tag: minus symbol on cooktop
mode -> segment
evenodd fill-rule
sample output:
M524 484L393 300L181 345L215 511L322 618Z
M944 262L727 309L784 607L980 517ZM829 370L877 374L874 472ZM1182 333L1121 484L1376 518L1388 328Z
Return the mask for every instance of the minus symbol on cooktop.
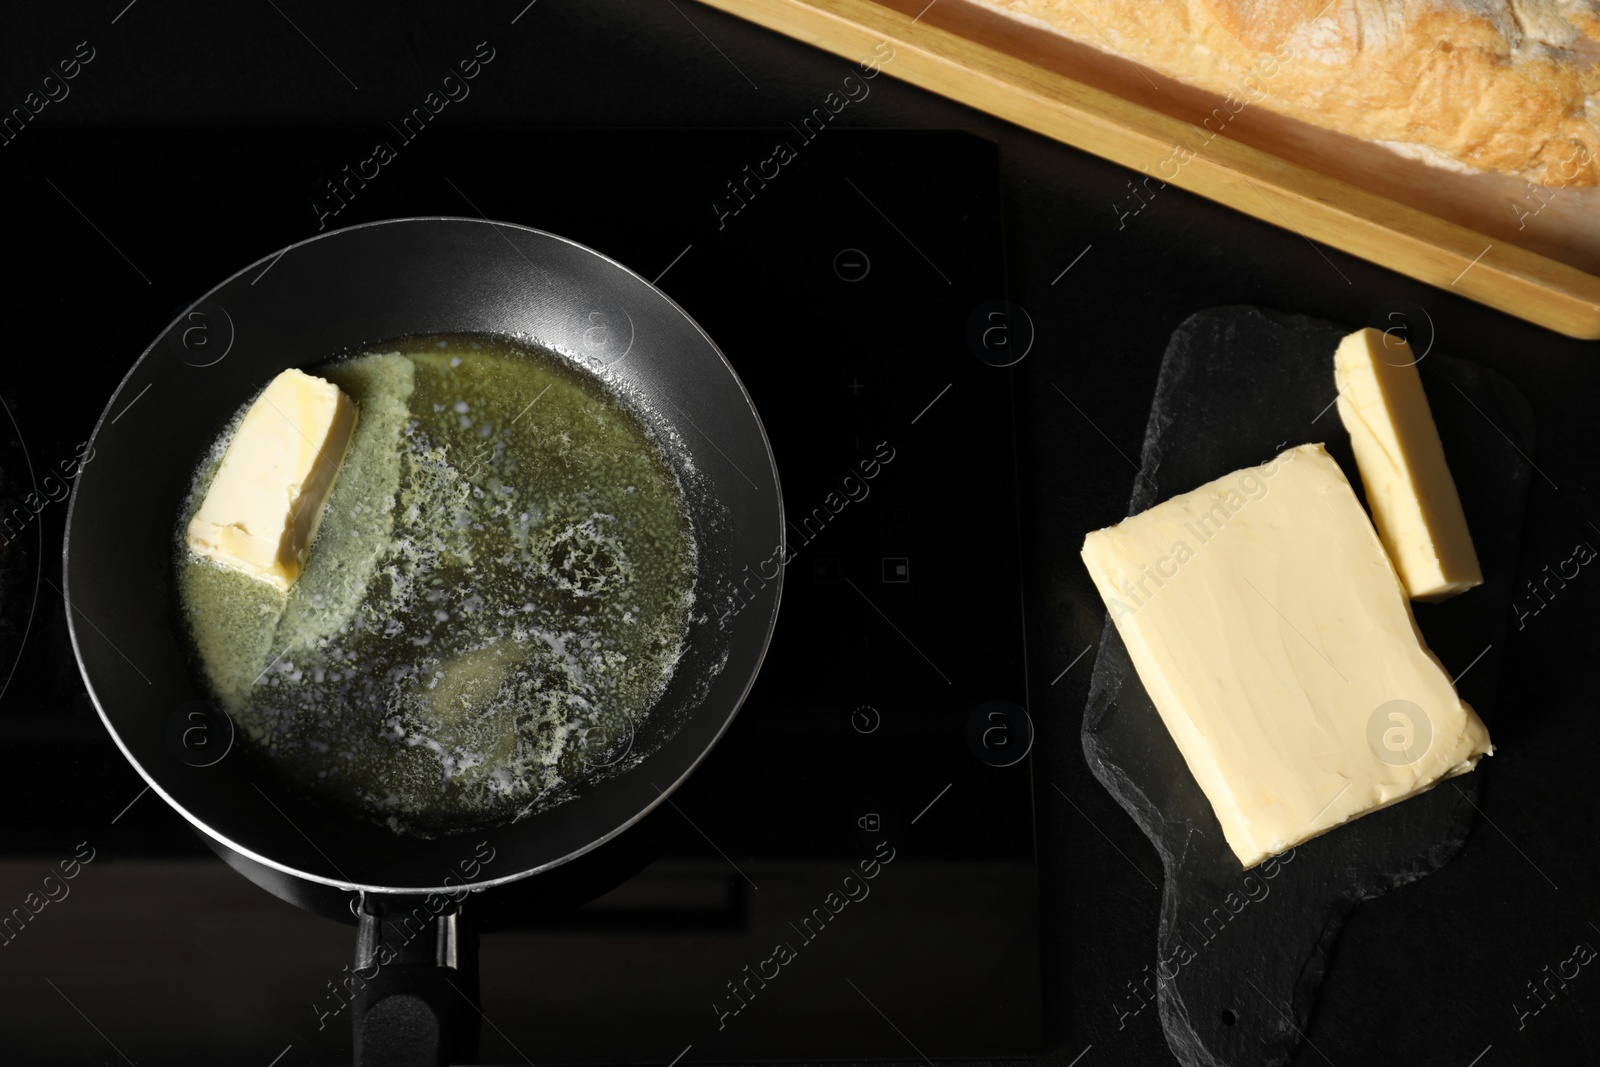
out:
M857 248L846 248L837 253L833 261L833 270L840 280L849 283L860 282L866 278L870 270L870 261L865 252Z

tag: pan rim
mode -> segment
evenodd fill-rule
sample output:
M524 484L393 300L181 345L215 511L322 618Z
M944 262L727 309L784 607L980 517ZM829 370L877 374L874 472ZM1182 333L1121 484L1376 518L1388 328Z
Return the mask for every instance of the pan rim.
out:
M519 881L573 861L617 837L659 807L704 761L739 714L759 674L769 648L780 607L786 566L779 566L771 608L752 668L728 714L698 754L666 788L654 785L658 795L624 821L582 847L552 861L490 879L463 884L428 887L399 887L334 878L300 870L232 841L174 799L126 746L88 673L72 605L70 554L79 486L75 481L66 513L62 550L62 590L69 635L79 674L100 719L119 750L151 790L197 830L237 855L291 877L347 891L396 896L461 896L467 893ZM787 531L780 477L769 436L747 387L719 346L689 313L658 286L615 258L570 238L535 227L481 217L419 215L369 221L317 234L261 257L232 274L183 307L140 354L111 393L88 438L93 446L123 390L159 344L190 312L261 264L276 260L305 245L334 236L375 227L434 222L463 223L509 229L555 240L592 256L638 280L687 322L720 360L749 408L767 455L777 510L780 562L787 558Z

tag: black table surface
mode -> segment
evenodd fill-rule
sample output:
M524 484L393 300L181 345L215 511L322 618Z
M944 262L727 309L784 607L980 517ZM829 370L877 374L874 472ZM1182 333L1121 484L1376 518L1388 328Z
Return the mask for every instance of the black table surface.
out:
M1090 664L1075 658L1097 640L1104 612L1076 555L1083 534L1124 514L1160 356L1174 327L1198 308L1244 302L1362 326L1383 309L1405 305L1413 323L1427 323L1437 349L1500 369L1530 400L1540 429L1517 579L1543 583L1510 627L1495 736L1499 752L1483 769L1482 818L1462 854L1439 873L1358 908L1340 940L1297 1064L1560 1064L1600 1061L1600 979L1584 961L1600 943L1600 822L1587 777L1600 726L1589 665L1597 644L1591 617L1600 581L1572 563L1578 544L1600 545L1600 515L1590 482L1600 448L1592 428L1600 381L1600 344L1572 341L1170 187L1126 218L1129 171L894 80L892 59L865 96L832 119L839 127L983 128L1000 143L1010 294L1032 320L1036 341L1017 371L1023 538L1042 902L1042 962L1048 1060L1069 1065L1172 1063L1144 982L1154 955L1162 873L1154 850L1087 771L1078 740ZM22 103L63 60L92 56L35 123L195 130L193 149L171 159L170 180L193 190L193 210L170 220L172 241L228 222L207 212L212 189L229 181L229 159L208 151L207 129L350 128L353 146L379 137L486 41L495 58L438 120L460 129L594 127L626 140L637 127L783 127L809 113L853 71L852 63L686 0L508 0L503 4L318 6L284 2L224 9L195 3L112 0L97 5L10 10L0 50L5 109ZM118 220L139 215L139 203L68 203L41 181L32 196L5 206L11 270L27 270L32 242L75 241L86 271L126 270L128 286L143 289L150 337L198 292L139 278L139 248L117 247ZM59 314L63 339L92 361L94 309L72 302L73 278L63 277L58 308L6 306L11 315ZM29 147L27 128L0 149L0 166L69 182ZM638 159L638 196L651 196L653 170L674 165L670 157ZM301 237L316 233L319 221L308 201ZM108 384L118 373L109 365L93 375Z

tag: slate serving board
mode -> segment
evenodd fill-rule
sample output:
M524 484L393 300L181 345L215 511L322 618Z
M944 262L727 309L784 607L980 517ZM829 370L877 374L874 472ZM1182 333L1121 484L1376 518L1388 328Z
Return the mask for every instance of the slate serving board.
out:
M1120 637L1107 616L1091 682L1081 741L1092 771L1153 841L1166 869L1156 959L1147 975L1170 1047L1186 1067L1254 1067L1287 1063L1300 1043L1329 954L1345 918L1356 904L1437 870L1460 849L1474 820L1479 781L1493 770L1493 758L1423 794L1335 829L1247 873L1227 846L1219 824L1139 680ZM1195 313L1174 332L1162 363L1129 510L1131 514L1298 444L1322 441L1361 496L1359 473L1336 409L1332 353L1351 326L1246 307L1223 307ZM1499 651L1510 616L1510 598L1534 438L1531 409L1507 381L1485 368L1431 351L1412 335L1422 377L1484 571L1485 585L1437 605L1412 605L1427 642L1494 734Z

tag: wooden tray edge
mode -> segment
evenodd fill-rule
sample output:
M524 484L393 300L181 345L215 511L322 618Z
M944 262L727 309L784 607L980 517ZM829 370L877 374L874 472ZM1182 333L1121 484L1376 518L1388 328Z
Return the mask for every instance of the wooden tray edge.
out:
M1224 137L1218 137L1171 176L1155 177L1252 216L1576 339L1600 340L1600 276L1503 242ZM1188 124L960 36L872 0L700 0L706 4L854 61L872 58L874 46L886 41L896 51L880 68L906 81L1130 168L1149 172L1193 133Z

